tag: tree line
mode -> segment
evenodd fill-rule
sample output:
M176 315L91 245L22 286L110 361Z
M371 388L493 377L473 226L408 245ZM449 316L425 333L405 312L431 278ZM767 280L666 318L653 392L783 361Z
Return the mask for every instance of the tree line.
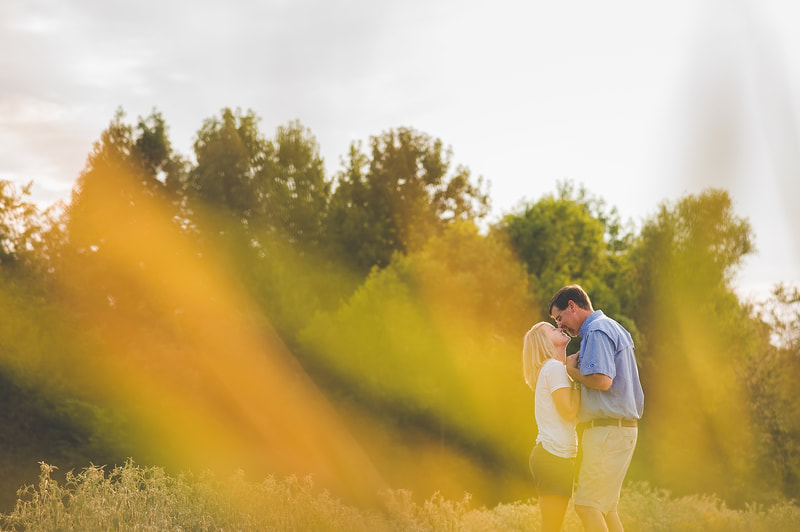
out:
M532 398L521 377L521 338L529 326L546 318L550 295L564 284L581 283L596 306L622 322L633 334L647 403L630 476L679 493L716 493L735 505L797 495L799 404L791 388L800 371L800 295L794 287L776 286L772 299L759 305L739 300L732 287L733 275L756 244L749 223L735 214L728 192L714 188L663 205L638 228L621 220L616 210L584 189L564 182L488 224L489 200L484 181L453 162L453 153L442 141L410 128L391 129L362 142L353 142L337 173L328 176L313 132L294 120L266 138L253 111L224 109L198 129L191 158L173 151L164 117L157 111L130 124L120 110L99 137L66 205L42 211L27 199L31 189L0 181L0 295L3 299L0 372L6 436L2 442L10 494L35 469L37 459L78 468L90 463L121 463L129 456L142 463L190 465L188 447L200 458L229 449L213 438L168 428L177 419L199 431L207 420L242 426L264 414L266 434L237 439L237 453L270 434L303 436L273 409L291 411L284 376L262 400L232 392L228 374L214 364L247 348L241 338L290 352L291 364L333 403L378 471L391 482L451 482L488 500L526 497L527 456L535 435ZM187 414L186 404L202 405L206 419ZM277 446L265 453L291 461L285 448ZM408 457L384 440L417 450ZM246 461L269 470L276 461Z

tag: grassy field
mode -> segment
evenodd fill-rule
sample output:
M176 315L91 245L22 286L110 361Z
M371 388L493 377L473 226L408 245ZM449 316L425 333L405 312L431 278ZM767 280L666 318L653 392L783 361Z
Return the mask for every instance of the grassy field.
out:
M54 466L42 463L38 485L22 487L14 511L0 515L1 530L51 531L56 530L133 530L142 531L197 530L398 531L538 531L540 518L537 505L531 500L498 505L492 508L474 507L467 494L461 501L447 500L437 494L420 502L409 491L395 490L383 492L379 506L367 509L351 506L314 487L311 478L267 478L259 483L247 481L242 474L221 480L210 474L170 476L158 467L143 467L130 462L110 471L93 465L76 474L69 472L61 483L53 479ZM730 509L718 498L705 496L671 497L669 493L641 484L625 486L620 511L628 531L795 531L800 518L800 508L791 501L767 507L751 506L742 509ZM573 511L569 510L564 528L567 532L583 530Z

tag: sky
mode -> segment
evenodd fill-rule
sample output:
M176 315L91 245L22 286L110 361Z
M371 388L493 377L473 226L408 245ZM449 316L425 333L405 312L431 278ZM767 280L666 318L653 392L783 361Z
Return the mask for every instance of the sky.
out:
M203 121L226 107L254 110L266 137L295 118L313 132L332 177L351 144L396 127L410 127L442 140L453 151L453 161L488 182L492 207L490 221L555 191L558 182L569 181L603 200L638 227L661 206L712 187L728 189L737 215L751 222L757 252L746 258L734 284L742 298L762 300L776 282L800 284L800 85L800 6L792 0L549 1L395 0L231 0L214 2L201 0L0 0L0 179L33 184L33 199L42 206L67 199L93 145L120 107L130 123L156 109L166 121L174 148L187 157Z

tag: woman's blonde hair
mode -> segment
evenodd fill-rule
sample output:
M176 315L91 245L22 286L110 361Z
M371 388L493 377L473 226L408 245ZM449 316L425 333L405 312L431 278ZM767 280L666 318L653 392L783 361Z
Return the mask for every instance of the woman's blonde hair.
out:
M550 339L545 335L544 326L548 326L553 327L550 323L542 321L534 325L525 335L522 356L523 354L523 369L525 381L531 389L535 389L536 381L540 369L549 359L554 358L556 354L554 345Z

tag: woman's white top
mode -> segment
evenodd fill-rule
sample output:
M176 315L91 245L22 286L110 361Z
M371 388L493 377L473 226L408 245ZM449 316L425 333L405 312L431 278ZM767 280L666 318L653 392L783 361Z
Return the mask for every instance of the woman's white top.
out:
M550 359L544 364L539 373L536 384L535 393L535 417L538 428L537 442L541 444L550 453L565 458L575 457L577 453L576 421L568 421L559 415L552 394L555 390L571 387L572 382L567 373L565 365L558 360Z

